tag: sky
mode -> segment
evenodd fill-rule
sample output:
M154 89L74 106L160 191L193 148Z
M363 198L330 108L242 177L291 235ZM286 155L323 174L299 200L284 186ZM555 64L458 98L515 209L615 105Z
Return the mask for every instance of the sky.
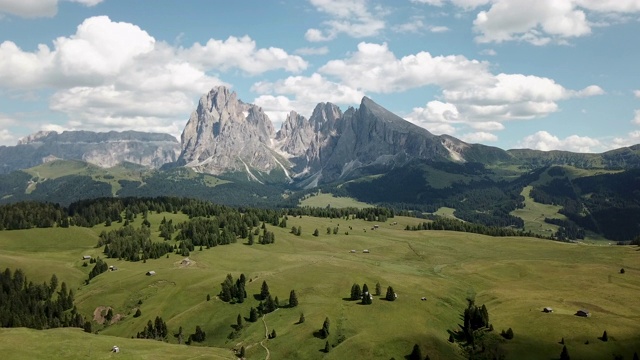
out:
M358 107L364 96L434 134L448 134L465 141L508 149L519 148L599 152L640 143L640 0L234 0L0 0L0 145L15 145L20 138L39 131L90 130L94 131L133 130L171 133L179 139L183 128L202 95L218 85L229 86L243 101L261 106L278 129L292 109L307 118L319 102L331 102L343 108Z

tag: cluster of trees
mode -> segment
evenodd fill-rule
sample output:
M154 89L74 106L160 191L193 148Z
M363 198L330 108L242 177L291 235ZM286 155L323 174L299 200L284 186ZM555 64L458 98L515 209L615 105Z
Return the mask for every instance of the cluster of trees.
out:
M63 327L83 327L85 323L84 317L78 313L73 304L74 296L73 290L68 290L65 281L60 284L55 274L51 278L50 283L36 284L27 280L26 276L21 269L17 269L13 272L8 267L0 275L0 327L24 327L40 329Z
M21 202L16 204L0 206L0 230L10 230L35 228L46 228L55 226L57 224L61 224L61 220L67 216L65 210L58 205L49 203ZM68 226L68 221L66 225Z
M478 359L482 358L493 359L504 359L505 355L503 351L500 347L500 337L493 333L493 325L490 324L488 311L485 305L477 306L472 298L467 298L468 303L462 315L463 323L458 325L459 329L455 331L449 330L449 342L458 342L468 359ZM513 336L512 330L508 336L503 330L503 337Z
M232 275L228 274L225 279L221 284L221 290L218 296L222 301L226 302L239 303L243 303L247 297L247 293L245 289L246 282L246 278L244 274L241 274L239 278L234 282Z
M135 228L131 225L127 225L117 229L106 232L104 231L100 233L97 247L104 246L104 253L107 257L121 259L134 262L142 260L159 258L173 251L173 246L167 243L157 242L153 242L150 237L150 229L144 225L139 228Z
M434 216L432 221L426 221L420 224L411 226L407 225L404 229L409 231L430 230L439 230L454 231L474 233L492 236L497 236L501 237L508 236L520 236L544 238L550 239L550 238L531 233L530 231L525 232L518 229L499 227L490 227L479 224L464 222L456 219Z
M558 231L554 234L554 238L560 241L583 239L585 238L585 230L579 227L571 221L553 218L546 218L543 220L547 223L559 226Z
M368 286L365 282L361 288L359 284L355 283L352 286L350 296L350 300L362 300L362 304L367 305L372 304L372 298L374 294L370 294ZM386 294L384 298L389 301L394 301L396 298L396 293L390 285L387 289ZM382 291L382 287L378 281L375 288L375 295L380 296Z
M165 216L163 218L159 226L160 236L162 238L166 240L171 240L176 229L174 225L173 224L173 220L171 219L167 221Z
M95 259L95 265L89 273L87 283L92 279L97 276L107 271L108 267L107 263L100 258Z
M145 327L142 331L137 333L136 337L144 339L153 339L161 341L166 339L168 335L168 329L165 321L160 317L156 316L154 323L150 319Z
M195 218L178 224L177 227L180 231L175 238L178 242L188 240L195 246L204 246L208 248L237 242L238 235L245 239L248 234L247 228L241 220L240 214L237 214L239 217L232 219L236 221L230 221L231 218L220 215L214 219L206 218Z

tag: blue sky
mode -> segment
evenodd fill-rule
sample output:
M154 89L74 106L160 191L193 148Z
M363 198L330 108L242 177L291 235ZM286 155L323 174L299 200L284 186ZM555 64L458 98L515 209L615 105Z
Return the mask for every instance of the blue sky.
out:
M133 130L167 132L178 137L201 95L217 85L229 85L243 101L262 105L277 129L292 109L307 117L318 102L333 102L345 110L349 106L357 107L365 95L406 119L436 134L449 134L471 143L480 143L505 148L559 149L593 153L640 143L640 10L640 0L255 0L221 1L195 0L0 0L0 145L13 145L22 137L41 130Z

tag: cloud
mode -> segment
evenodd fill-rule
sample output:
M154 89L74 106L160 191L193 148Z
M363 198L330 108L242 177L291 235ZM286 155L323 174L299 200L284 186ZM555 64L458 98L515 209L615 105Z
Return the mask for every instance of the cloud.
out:
M274 122L276 127L285 120L288 113L293 110L306 117L310 116L315 106L321 102L330 102L339 105L357 105L365 94L362 92L341 84L328 80L320 74L315 73L310 76L292 76L276 82L258 82L252 86L252 90L260 95L253 101L256 105L261 106Z
M524 41L536 45L545 45L551 43L565 44L568 39L590 35L594 26L610 26L610 22L595 21L600 17L614 19L613 23L620 22L620 15L640 12L640 0L540 0L532 2L527 0L491 0L489 9L478 12L474 23L474 30L478 35L475 40L481 43L513 41ZM455 5L468 8L469 2L451 0Z
M441 33L446 32L451 30L448 27L444 26L430 26L429 29L431 32L436 33Z
M461 135L461 140L462 140L469 143L477 143L494 142L498 140L497 136L491 133L485 132L477 132L473 133L469 133Z
M497 54L497 52L493 49L483 49L480 53L481 55L492 56L496 56Z
M322 47L305 47L295 50L295 53L301 55L325 55L329 53L329 51L328 47L324 46Z
M305 40L313 42L329 41L335 39L339 34L343 33L355 38L367 37L376 35L385 28L385 22L378 18L382 15L374 15L369 9L367 5L367 0L309 0L312 5L319 11L329 16L329 20L323 21L324 29L310 28L305 34Z
M59 0L0 0L0 14L4 13L26 18L52 17L57 14ZM79 3L86 6L94 6L102 2L104 0L66 0L69 1Z
M208 68L215 68L224 71L233 68L237 68L245 72L250 75L254 75L273 70L280 69L291 72L299 72L307 68L308 63L298 56L288 54L283 49L274 47L257 49L256 42L246 35L240 38L231 36L225 41L211 39L204 45L196 43L190 48L182 50L180 55L191 62L196 63Z
M558 102L566 99L599 95L605 93L599 86L592 85L580 90L567 89L549 78L520 74L491 74L489 62L469 59L461 55L433 56L427 52L423 52L398 58L389 50L387 44L377 44L361 42L356 52L350 54L348 58L329 61L319 69L319 73L339 79L340 83L365 92L382 93L399 92L432 85L441 88L442 92L438 99L430 101L422 108L416 108L406 117L418 124L448 123L450 124L500 122L521 119L531 119L545 116L559 110Z
M634 94L635 97L640 99L640 90L636 90L635 89Z
M628 147L633 145L640 144L640 131L636 130L628 133L625 137L617 137L612 140L610 149L615 149L623 147Z
M89 18L79 25L75 34L55 39L52 48L42 44L34 51L25 51L9 40L0 44L0 88L28 92L50 89L54 92L49 101L49 109L66 114L70 121L64 125L67 129L118 130L125 128L152 131L164 130L178 136L187 115L195 108L195 101L201 94L218 85L228 85L210 73L237 69L251 76L276 69L295 72L305 69L307 64L301 57L287 54L284 50L276 48L258 48L255 42L247 37L237 38L231 37L224 41L212 39L203 45L197 43L188 48L176 47L157 40L139 27L129 23L112 21L106 16Z
M534 134L526 137L516 146L519 148L526 148L545 151L556 150L563 150L575 152L588 153L601 150L603 147L599 140L588 137L583 137L576 135L572 135L562 140L546 131L539 131Z
M640 110L635 110L634 113L634 119L631 121L635 124L640 125Z
M426 27L424 23L421 18L412 18L411 21L401 24L396 25L392 27L392 30L399 33L418 33L422 31Z
M358 50L346 59L330 61L319 69L320 73L336 77L343 83L353 88L380 93L391 93L428 85L437 85L445 87L460 86L470 86L475 84L492 82L491 76L488 72L488 63L468 59L461 55L441 56L433 56L427 52L421 52L398 59L388 48L387 43L379 44L361 42L358 46Z

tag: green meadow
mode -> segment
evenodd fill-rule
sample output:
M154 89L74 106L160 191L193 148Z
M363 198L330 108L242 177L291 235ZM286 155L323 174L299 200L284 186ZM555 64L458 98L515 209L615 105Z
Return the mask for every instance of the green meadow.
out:
M562 243L530 238L496 238L473 234L439 231L404 231L405 226L417 224L423 219L395 217L382 224L356 220L305 217L288 219L286 228L266 226L275 233L275 244L250 246L240 242L191 252L188 264L179 254L135 263L106 258L107 263L118 268L95 277L88 286L83 283L92 266L83 267L82 255L100 256L102 248L95 248L99 233L108 227L38 229L0 232L0 263L3 267L22 268L30 281L48 281L53 272L75 292L76 307L88 318L100 307L111 307L119 321L107 325L94 322L93 329L99 335L87 334L78 329L29 330L25 329L0 329L0 349L18 359L45 358L75 359L84 358L233 358L233 350L245 346L247 359L403 359L417 342L431 360L464 358L458 346L448 342L448 330L457 330L468 296L487 306L495 333L512 327L515 337L502 345L508 359L557 359L563 346L558 343L563 337L572 359L610 359L619 354L630 360L634 351L640 352L640 253L637 247L601 246ZM272 295L278 297L280 305L286 305L291 290L295 290L300 304L294 308L284 306L254 323L245 320L243 329L232 335L238 314L248 319L250 308L259 305L254 297L265 280ZM243 273L247 278L247 298L243 304L226 304L216 297L227 274L236 279ZM169 329L168 343L132 338L157 316L164 318ZM369 306L348 300L352 283L366 284L372 292L379 281L383 291ZM185 335L192 334L198 325L206 332L205 342L179 346L175 334L181 326ZM331 352L324 353L325 341L313 335L329 317ZM166 213L149 215L154 231L163 217L179 222L187 216ZM388 285L399 295L395 302L383 300ZM582 318L574 315L578 309L589 309L592 317ZM302 236L290 234L291 226L301 226ZM265 340L265 333L275 329L277 337ZM114 344L121 347L119 355L108 352ZM609 336L608 343L597 339L606 330ZM542 313L543 307L553 307L554 313ZM338 226L338 234L326 232ZM302 312L306 322L297 323ZM132 316L139 307L142 316ZM144 275L154 269L156 276ZM140 225L140 216L133 223ZM312 235L317 228L320 236Z
M352 198L348 197L337 197L332 194L323 193L318 193L307 197L300 202L300 206L317 207L326 207L328 206L336 208L346 208L351 207L360 209L365 208L373 207L373 205L358 201Z

